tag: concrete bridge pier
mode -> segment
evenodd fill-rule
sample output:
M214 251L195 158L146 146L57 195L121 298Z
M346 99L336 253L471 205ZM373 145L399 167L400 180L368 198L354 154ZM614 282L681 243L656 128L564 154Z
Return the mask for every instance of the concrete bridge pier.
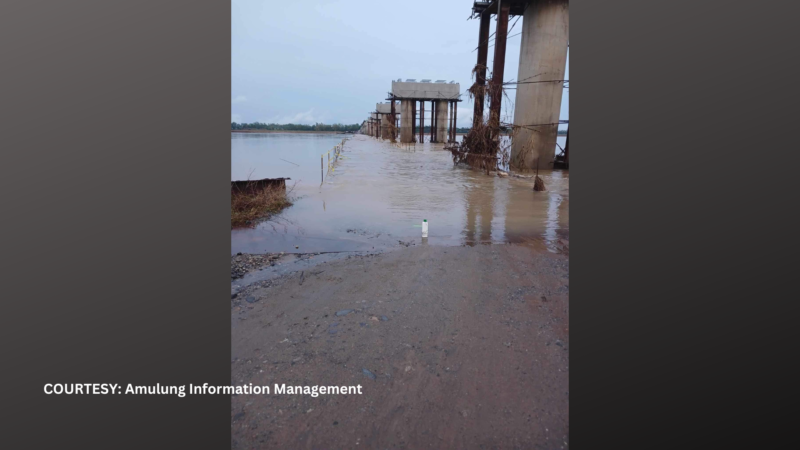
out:
M448 142L457 142L457 109L458 101L450 101L450 118L448 122L449 125Z
M393 126L393 121L390 114L380 114L381 126L381 139L392 139L392 135L391 137Z
M525 11L523 17L520 58L514 116L515 134L512 141L511 156L511 163L514 167L536 169L538 159L539 169L552 169L555 156L557 135L569 38L569 7L568 0L532 0Z
M453 130L452 134L453 138L453 142L457 142L457 128L458 106L458 101L454 101L453 104L454 104L453 109Z
M460 86L453 81L439 80L432 82L428 79L424 79L418 82L412 78L405 81L397 80L392 82L392 90L389 94L390 99L400 99L401 119L401 143L408 143L417 142L424 143L426 139L426 117L425 103L430 101L430 118L427 122L430 127L430 141L440 143L448 141L448 103L458 100L460 93Z
M436 100L436 115L436 142L441 143L447 142L448 116L448 100Z
M400 118L401 122L400 133L400 143L410 143L414 142L413 128L414 116L412 112L414 100L405 100L401 100L401 111Z

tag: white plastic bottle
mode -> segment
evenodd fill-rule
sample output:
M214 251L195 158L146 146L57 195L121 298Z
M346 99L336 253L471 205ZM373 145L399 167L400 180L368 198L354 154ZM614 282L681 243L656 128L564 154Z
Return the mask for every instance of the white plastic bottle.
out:
M427 219L424 219L422 223L422 236L423 238L427 238L428 236L428 226Z

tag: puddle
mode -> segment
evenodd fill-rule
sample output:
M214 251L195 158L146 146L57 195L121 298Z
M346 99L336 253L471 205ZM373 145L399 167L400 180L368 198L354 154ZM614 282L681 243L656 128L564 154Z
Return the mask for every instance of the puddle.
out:
M237 293L243 288L255 283L276 278L289 273L305 271L309 274L318 274L320 270L324 271L325 265L331 262L349 258L355 256L362 256L381 253L379 252L336 252L334 253L310 254L296 254L288 253L283 255L275 261L275 265L268 265L260 269L254 270L231 282L231 294Z

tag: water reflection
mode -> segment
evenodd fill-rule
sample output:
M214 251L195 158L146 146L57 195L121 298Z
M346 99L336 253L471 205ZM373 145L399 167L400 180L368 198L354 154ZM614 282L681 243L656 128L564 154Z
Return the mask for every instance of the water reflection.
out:
M532 179L493 177L461 167L454 167L451 156L440 144L395 145L364 136L355 136L348 143L336 167L320 187L317 173L314 182L299 184L293 193L296 197L294 204L273 221L260 224L254 229L232 230L231 250L254 253L279 251L304 252L382 249L410 243L436 245L470 245L494 243L533 243L552 250L559 237L568 236L568 172L555 171L541 174L547 186L547 192L532 192ZM256 160L240 160L239 166L266 164L256 169L271 176L286 176L283 170L294 166L285 163L279 167L269 153L272 149L286 159L302 165L294 170L310 170L305 165L313 165L315 171L319 171L319 155L330 141L293 136L262 135L261 139L268 141L257 146L263 154ZM292 152L307 146L309 142L316 142L320 147L298 151L318 154L304 158ZM421 235L421 223L424 218L429 221L429 237L423 242ZM296 138L302 141L284 148L283 143Z
M492 178L492 183L471 183L465 190L466 220L464 233L466 245L473 246L477 244L492 243L492 226L495 188L494 190L494 181L497 179Z
M559 223L559 208L563 201L563 196L557 192L553 192L548 197L548 206L546 224L544 235L544 237L548 250L555 252L557 248L555 244L558 237L556 231L560 228ZM552 174L551 179L560 181L561 177L561 171L554 171Z
M507 206L505 214L505 240L510 243L523 243L535 245L555 252L557 240L561 238L568 238L568 172L555 170L539 173L547 188L545 192L536 192L532 190L532 183L519 183L509 189Z

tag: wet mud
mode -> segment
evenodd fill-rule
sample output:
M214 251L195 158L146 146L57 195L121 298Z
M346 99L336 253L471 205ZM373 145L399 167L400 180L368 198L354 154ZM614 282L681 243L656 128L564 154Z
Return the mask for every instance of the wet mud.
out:
M354 256L252 285L231 302L232 348L231 372L232 384L322 386L362 385L362 395L244 395L231 397L232 448L560 448L569 447L569 260L564 254L539 251L519 244L467 247L421 246L370 256Z

